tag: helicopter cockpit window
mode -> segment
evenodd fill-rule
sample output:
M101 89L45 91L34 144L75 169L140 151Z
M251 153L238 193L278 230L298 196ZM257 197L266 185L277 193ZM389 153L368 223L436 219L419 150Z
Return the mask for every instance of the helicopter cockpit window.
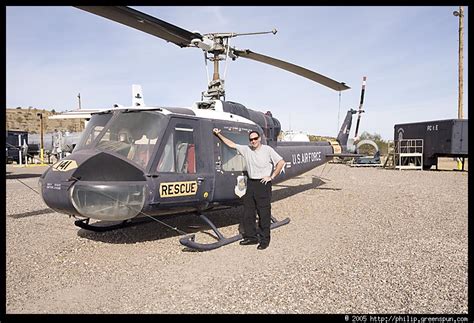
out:
M97 149L116 153L134 162L143 168L147 165L151 158L155 145L158 141L158 134L162 128L163 116L157 112L151 111L135 111L133 112L121 112L108 123L102 133L99 141L96 146Z
M222 171L245 171L246 169L245 161L241 155L237 153L237 150L230 148L226 145L222 143ZM231 132L226 130L222 130L222 134L227 138L231 139L235 143L243 145L248 145L248 132Z
M175 168L173 142L173 134L172 132L169 136L164 149L157 167L157 171L160 172L175 172Z
M167 141L163 152L157 167L157 172L171 172L191 174L195 174L196 172L195 147L194 136L194 129L188 125L183 125L177 124Z
M75 151L86 148L90 148L95 139L96 139L104 128L107 122L109 122L112 117L112 113L93 115L89 122L88 122L83 134L79 143L75 148Z

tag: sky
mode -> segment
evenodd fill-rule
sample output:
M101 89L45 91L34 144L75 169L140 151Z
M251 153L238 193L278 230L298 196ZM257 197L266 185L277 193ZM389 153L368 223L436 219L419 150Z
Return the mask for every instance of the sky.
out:
M363 131L393 140L394 124L458 118L458 71L459 19L453 15L458 6L387 7L363 6L296 6L221 7L211 6L133 6L133 8L190 31L244 33L277 30L277 34L242 36L231 39L231 45L290 62L324 75L339 82L345 82L351 89L339 92L278 68L243 58L220 64L221 78L225 76L226 100L240 103L251 109L264 112L269 111L281 122L283 130L303 131L309 134L335 137L348 109L358 109L361 97L362 77L367 77L359 134ZM36 7L30 6L7 6L6 14L6 108L31 107L60 111L77 109L80 92L82 109L111 108L114 104L131 105L132 84L141 84L146 105L188 107L201 99L201 92L207 89L208 80L203 51L197 48L182 48L156 37L73 7L59 6ZM466 5L464 12L464 118L468 118L468 10ZM354 134L356 115L350 136ZM212 65L207 64L212 79Z

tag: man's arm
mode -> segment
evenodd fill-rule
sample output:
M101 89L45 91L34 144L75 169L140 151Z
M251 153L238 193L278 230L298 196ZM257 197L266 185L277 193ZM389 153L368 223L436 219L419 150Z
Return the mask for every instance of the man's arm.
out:
M225 137L221 134L221 130L217 128L214 128L213 131L214 134L220 139L229 147L235 149L236 149L236 147L235 143L231 140Z
M272 181L275 177L279 175L281 171L285 164L285 162L282 158L277 164L275 167L275 169L271 176L262 177L261 182L265 184L270 181Z
M271 176L272 181L276 176L278 176L279 175L284 166L286 162L282 159L277 164L274 171Z

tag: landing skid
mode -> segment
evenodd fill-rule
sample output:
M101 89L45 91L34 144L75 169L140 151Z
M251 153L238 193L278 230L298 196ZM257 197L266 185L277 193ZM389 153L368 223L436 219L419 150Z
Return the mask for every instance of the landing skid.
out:
M85 218L87 219L81 219L74 222L75 225L84 229L96 232L104 232L118 229L130 226L136 225L138 223L133 223L129 220L125 220L120 223L112 225L102 226L95 225L89 224L89 218Z
M217 241L213 243L199 243L195 241L195 234L193 234L183 237L179 240L181 244L189 248L199 251L207 251L215 249L242 239L242 234L237 235L229 238L224 237L214 224L203 214L198 214L201 219L208 224L217 236ZM271 220L272 222L270 228L271 230L289 223L291 219L287 218L281 221L277 221L272 215Z

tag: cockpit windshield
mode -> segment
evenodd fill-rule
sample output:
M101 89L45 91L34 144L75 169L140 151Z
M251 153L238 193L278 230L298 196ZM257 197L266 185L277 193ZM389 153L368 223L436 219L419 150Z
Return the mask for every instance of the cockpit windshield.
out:
M121 155L143 167L144 168L150 160L151 156L161 134L164 129L164 116L160 113L156 111L147 111L139 110L137 111L125 111L115 112L113 117L111 113L99 115L96 115L90 120L80 143L76 150L87 148L94 148L100 150L111 152Z
M103 114L97 114L92 116L82 134L80 141L75 148L74 151L78 151L78 150L91 148L93 143L97 138L108 122L109 122L113 115L112 113L107 113Z

